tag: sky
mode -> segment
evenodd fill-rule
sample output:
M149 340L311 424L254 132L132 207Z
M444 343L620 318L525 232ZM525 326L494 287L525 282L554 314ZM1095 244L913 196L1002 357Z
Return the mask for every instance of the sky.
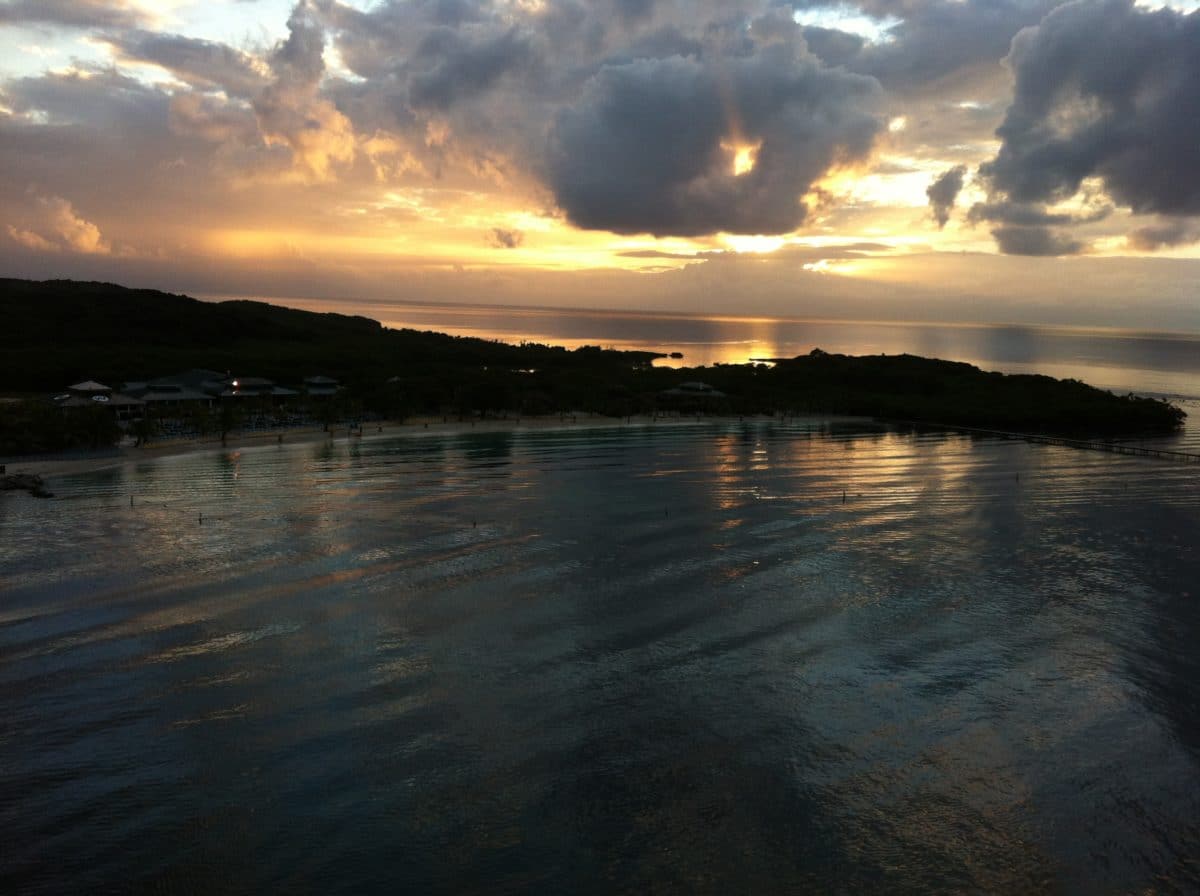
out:
M355 300L482 303L676 311L696 314L1059 324L1200 332L1200 3L1117 0L863 0L844 3L746 0L0 0L0 276L99 279L192 294L316 299L332 310L353 310Z

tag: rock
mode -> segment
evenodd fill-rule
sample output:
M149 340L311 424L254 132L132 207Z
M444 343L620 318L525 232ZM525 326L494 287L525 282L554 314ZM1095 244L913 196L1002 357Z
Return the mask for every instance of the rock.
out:
M45 484L41 476L34 474L15 473L0 476L0 491L17 490L24 490L37 497L51 497L52 493L45 488Z

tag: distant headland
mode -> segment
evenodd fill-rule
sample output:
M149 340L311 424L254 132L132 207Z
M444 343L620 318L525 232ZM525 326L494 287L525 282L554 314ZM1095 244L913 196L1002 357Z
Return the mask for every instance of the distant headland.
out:
M1184 412L1165 401L1103 391L1074 380L986 372L968 364L907 355L854 357L814 350L796 358L692 368L654 367L666 353L507 343L405 329L393 330L364 317L302 311L254 301L205 302L184 296L95 282L0 280L0 395L11 399L0 405L0 455L99 446L131 433L148 439L165 432L226 430L253 418L322 421L401 420L414 415L539 416L578 411L617 418L641 415L839 414L987 429L1089 437L1173 431L1181 426Z

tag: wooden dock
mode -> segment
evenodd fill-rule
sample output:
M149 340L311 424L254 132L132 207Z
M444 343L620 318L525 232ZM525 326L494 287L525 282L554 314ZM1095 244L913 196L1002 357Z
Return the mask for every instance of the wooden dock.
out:
M1132 456L1152 458L1180 463L1200 463L1200 454L1169 450L1100 439L1077 439L1034 433L1019 433L945 424L910 421L886 421L919 428L950 431L966 434L987 436L1011 440L1020 440L1032 443L1058 446Z

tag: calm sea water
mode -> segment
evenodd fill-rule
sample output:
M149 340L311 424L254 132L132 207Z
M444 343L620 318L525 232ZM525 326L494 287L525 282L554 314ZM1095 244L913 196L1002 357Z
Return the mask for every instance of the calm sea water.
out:
M1200 490L1196 467L1013 442L843 424L719 422L687 426L374 439L182 457L57 480L54 500L0 496L0 892L352 893L1196 892L1200 885Z
M986 369L1014 373L1037 373L1075 379L1115 391L1200 399L1200 334L1136 332L1127 330L1001 325L844 321L688 316L667 314L387 302L349 302L337 307L376 319L393 328L407 327L516 343L529 341L573 347L588 345L684 354L682 359L663 359L656 363L680 366L707 366L717 363L745 363L753 358L793 357L815 349L848 354L913 354L971 363ZM328 303L286 298L282 304L328 311Z

